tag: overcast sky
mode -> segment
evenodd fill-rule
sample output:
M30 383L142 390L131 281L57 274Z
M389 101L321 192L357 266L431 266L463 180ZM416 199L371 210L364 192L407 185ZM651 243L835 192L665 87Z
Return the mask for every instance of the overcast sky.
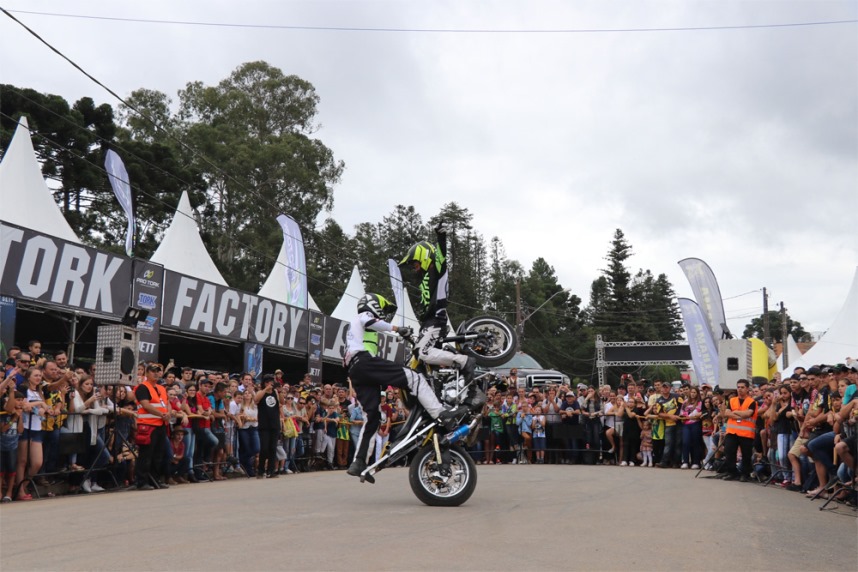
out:
M367 2L363 1L143 1L1 0L5 9L110 17L222 23L411 30L393 32L235 28L111 21L14 13L17 17L121 96L143 86L172 96L188 82L217 83L245 61L262 60L313 83L320 98L318 136L347 166L336 192L333 216L350 234L359 221L377 222L398 203L415 206L426 219L452 200L473 212L475 228L487 238L500 236L509 256L528 266L540 255L554 267L562 284L587 301L590 284L603 266L614 230L621 227L635 251L629 266L667 274L679 296L694 297L676 262L688 256L707 260L719 280L730 328L739 335L749 318L762 312L762 287L769 288L771 307L782 301L808 331L825 331L840 309L858 264L858 30L857 23L766 28L670 31L633 30L788 24L858 19L858 3L851 1L618 2L474 1ZM114 105L118 102L5 16L0 14L0 82L62 95L72 102L83 95ZM515 30L519 33L431 32L425 30Z

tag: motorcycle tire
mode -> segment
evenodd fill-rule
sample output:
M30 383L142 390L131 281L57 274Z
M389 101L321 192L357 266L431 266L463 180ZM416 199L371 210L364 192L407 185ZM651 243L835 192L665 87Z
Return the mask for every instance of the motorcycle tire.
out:
M476 465L471 457L464 448L459 445L450 445L450 452L451 458L450 467L452 475L446 478L440 476L436 462L434 446L430 443L420 449L411 461L409 468L409 482L414 493L420 501L429 506L459 506L468 500L474 492L477 481Z
M460 344L460 351L465 354L474 357L478 365L485 367L496 367L509 361L514 355L518 346L517 334L515 328L502 319L491 316L478 316L465 321L459 327L456 333L461 334L474 331L491 333L494 338L494 344L490 347L480 347L473 341Z

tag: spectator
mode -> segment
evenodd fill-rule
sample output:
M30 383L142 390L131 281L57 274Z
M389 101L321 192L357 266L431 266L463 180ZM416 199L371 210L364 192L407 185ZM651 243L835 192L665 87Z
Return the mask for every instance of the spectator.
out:
M219 443L218 437L212 431L212 421L213 417L212 402L209 398L214 386L213 378L205 377L200 380L196 395L197 407L196 414L200 416L198 420L198 427L195 431L194 464L195 470L211 462ZM197 475L198 480L208 480L208 476L201 469Z
M528 463L533 463L533 443L532 428L533 418L530 405L525 398L519 405L516 418L520 436L522 440L522 444L526 457Z
M260 443L258 431L258 409L254 399L254 394L251 388L245 386L245 391L241 394L241 400L238 404L236 418L238 426L239 448L239 462L248 477L256 477L256 458L260 450Z
M299 437L298 421L294 418L300 413L296 404L297 397L284 393L282 409L283 419L283 446L286 457L283 472L285 474L294 474L292 468L297 468L295 459Z
M657 400L659 407L659 418L663 423L663 451L661 459L659 463L659 467L664 468L669 468L676 459L675 454L675 450L678 443L677 426L680 401L676 395L671 392L672 386L668 383L662 383L661 388L661 395Z
M152 482L157 483L164 455L166 442L166 428L170 420L166 390L157 383L161 368L154 364L150 364L146 369L146 378L140 383L135 391L136 399L138 403L136 443L140 449L136 468L137 490L150 490L154 488Z
M586 458L586 461L589 465L595 463L599 456L601 448L601 440L600 436L601 428L601 403L594 388L590 387L586 389L584 398L581 403L581 413L584 424L584 434L586 446L590 453Z
M207 396L212 407L212 432L216 438L217 442L212 458L213 470L213 480L219 481L226 480L222 473L226 456L226 447L227 439L226 430L227 412L225 399L227 384L220 380L214 387L214 391Z
M580 406L573 391L567 391L565 394L565 400L561 406L561 410L562 424L567 433L564 440L565 457L562 462L570 464L578 461L578 451L580 448L579 440L576 435L580 424Z
M17 480L16 484L17 500L31 500L33 496L25 490L24 483L38 473L43 461L42 436L42 415L47 407L40 390L42 379L42 371L37 368L29 368L25 374L26 386L25 401L22 407L22 419L23 431L19 437L16 476Z
M638 417L638 421L641 428L641 442L640 449L642 462L641 466L646 467L653 467L653 449L652 424L650 420L643 417Z
M702 447L703 442L701 421L703 412L703 407L699 390L695 387L690 387L687 393L687 398L680 408L680 416L682 432L682 462L681 469L699 469L699 463L703 460Z
M270 375L265 375L262 380L262 389L255 394L254 400L258 409L258 429L260 441L260 451L257 478L276 478L276 449L279 435L281 431L281 421L279 397L274 388L274 377Z
M749 395L749 381L740 378L737 382L737 396L730 399L729 404L724 416L728 420L725 439L724 454L725 459L723 468L724 480L733 480L738 477L742 482L747 482L751 469L757 410L757 404ZM737 470L737 449L741 449L742 454L741 469Z
M171 434L171 448L172 452L168 474L167 482L169 485L186 484L189 482L185 477L190 471L190 458L186 456L185 451L184 437L188 431L181 427L176 427Z
M6 415L0 418L0 491L3 503L11 502L15 492L17 469L17 459L19 435L23 433L23 414L24 402L26 398L24 394L15 390L14 383L9 383L6 388L7 398L4 409Z
M531 427L532 431L533 447L536 454L536 464L544 464L545 460L546 438L546 418L542 410L541 406L537 405L534 410Z
M625 405L623 411L623 434L622 438L623 448L623 453L621 466L635 466L641 446L641 427L640 420L643 416L646 410L643 399L640 393L633 392L629 394L629 400Z
M517 406L513 399L514 389L511 389L503 399L501 410L501 416L503 420L506 445L509 450L515 452L520 448L520 444L519 433L517 423ZM512 452L512 463L517 463L517 454Z

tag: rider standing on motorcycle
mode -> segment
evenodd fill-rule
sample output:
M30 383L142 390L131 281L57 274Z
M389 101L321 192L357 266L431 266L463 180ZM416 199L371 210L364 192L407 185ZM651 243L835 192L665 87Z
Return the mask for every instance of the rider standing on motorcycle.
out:
M361 428L354 459L347 471L349 475L358 476L366 469L370 451L370 445L379 427L380 419L380 391L387 386L407 388L433 418L440 420L449 432L455 428L456 411L445 408L438 399L425 377L416 372L378 356L378 332L395 332L404 337L411 336L411 328L393 326L389 321L398 308L379 294L367 293L357 303L358 316L351 322L347 336L347 352L344 360L353 388L366 416L366 422ZM367 475L366 480L374 482L373 476Z
M421 276L419 288L420 293L419 312L421 327L419 338L414 348L419 360L427 364L448 367L455 364L463 376L468 378L473 374L476 362L473 357L457 354L441 349L439 340L446 335L448 318L446 309L448 300L447 244L445 223L441 221L435 228L437 244L433 245L427 241L422 241L413 245L399 264L400 267L410 267Z

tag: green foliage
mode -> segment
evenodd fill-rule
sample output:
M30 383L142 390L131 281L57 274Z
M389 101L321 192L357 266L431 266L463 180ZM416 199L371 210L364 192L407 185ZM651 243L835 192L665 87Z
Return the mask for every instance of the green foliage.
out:
M746 339L753 337L760 339L764 339L764 313L759 316L752 319L750 323L746 325L742 337ZM780 312L776 311L769 311L769 329L772 340L777 343L783 343L782 326L782 318ZM787 315L787 335L792 335L796 342L804 342L811 341L809 333L805 331L801 323L793 320Z

